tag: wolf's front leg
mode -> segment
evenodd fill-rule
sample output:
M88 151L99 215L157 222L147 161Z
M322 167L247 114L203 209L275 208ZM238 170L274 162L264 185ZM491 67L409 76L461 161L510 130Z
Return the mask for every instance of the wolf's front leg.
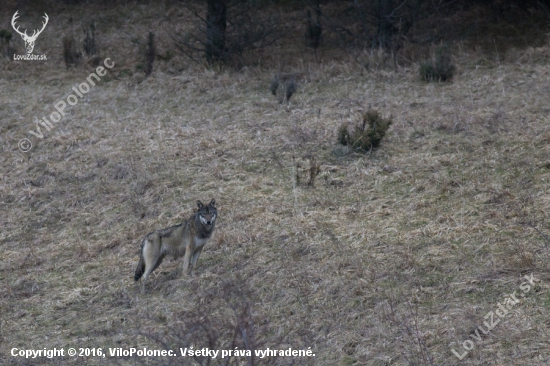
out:
M192 253L194 248L192 246L191 242L186 246L186 250L184 255L183 262L182 275L184 275L188 274L189 269L191 260L192 260Z

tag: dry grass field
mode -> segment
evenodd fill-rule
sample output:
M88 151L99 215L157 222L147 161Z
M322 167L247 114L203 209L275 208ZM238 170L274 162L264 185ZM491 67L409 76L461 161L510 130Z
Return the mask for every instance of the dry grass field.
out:
M452 50L457 72L450 83L420 82L417 63L366 71L345 56L332 60L280 45L266 62L239 69L199 66L180 56L155 63L155 70L148 79L135 67L141 62L136 37L144 42L148 30L156 31L158 53L174 49L167 31L173 23L192 24L192 16L176 6L131 4L106 10L82 6L61 6L48 13L51 21L36 43L35 54L47 53L48 61L0 61L0 197L3 213L0 218L0 364L14 365L194 364L191 358L68 357L27 359L11 356L12 349L91 348L140 348L177 350L181 347L300 349L312 348L315 358L254 358L254 364L353 365L550 365L550 242L544 235L550 235L550 47L527 47L488 55L459 45ZM181 261L166 260L151 276L143 295L133 278L142 238L150 231L178 224L193 214L198 199L206 201L217 200L219 216L214 236L201 255L195 276L181 276ZM52 113L56 102L64 99L94 70L86 63L67 70L63 62L61 38L71 32L81 38L81 27L92 15L97 22L97 36L101 59L109 58L116 64L76 105L67 108L67 115L40 139L29 134L37 120ZM336 132L344 121L355 123L370 106L394 121L379 149L367 154L354 153L337 144ZM301 74L298 89L288 104L279 104L269 90L269 80L277 70L276 54L293 55L283 71ZM477 329L513 293L519 300L491 331L474 339ZM304 184L312 155L321 169L312 186ZM33 141L32 151L23 154L16 145L25 136ZM16 8L7 6L0 15L0 25L8 24ZM451 352L464 353L463 342L474 346L461 361ZM12 45L23 54L23 41L15 34ZM246 365L250 359L231 358L230 365ZM525 291L531 273L537 281ZM41 12L32 19L39 24Z

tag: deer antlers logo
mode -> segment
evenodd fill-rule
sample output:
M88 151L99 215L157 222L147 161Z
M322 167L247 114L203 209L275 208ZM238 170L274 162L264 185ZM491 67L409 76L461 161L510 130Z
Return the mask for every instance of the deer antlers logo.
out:
M37 38L45 28L47 24L49 19L46 13L44 17L45 21L43 24L42 29L38 30L34 30L32 35L30 36L27 35L27 29L23 32L19 31L19 26L16 27L15 21L18 17L18 11L16 11L12 18L11 24L14 30L19 34L20 34L25 43L25 47L28 55L32 53L35 45L35 42Z

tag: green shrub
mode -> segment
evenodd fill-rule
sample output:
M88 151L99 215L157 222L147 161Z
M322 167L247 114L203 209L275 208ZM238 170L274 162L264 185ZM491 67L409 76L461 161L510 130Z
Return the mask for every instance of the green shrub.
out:
M419 72L420 76L423 81L432 82L441 82L446 81L452 79L455 70L455 66L451 63L450 54L449 50L447 46L440 46L436 51L435 60L428 60L420 64Z
M385 119L375 110L370 109L364 114L361 122L359 122L351 131L349 124L345 123L340 126L338 130L338 140L342 145L349 146L354 150L367 152L379 146L388 129L392 123L392 118Z

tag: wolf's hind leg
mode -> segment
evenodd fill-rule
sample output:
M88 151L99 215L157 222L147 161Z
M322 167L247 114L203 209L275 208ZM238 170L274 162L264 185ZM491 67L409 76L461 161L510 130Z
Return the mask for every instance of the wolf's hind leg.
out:
M143 248L143 257L145 264L145 270L142 281L142 287L143 287L148 278L153 271L161 264L165 254L161 252L162 250L161 245L161 241L158 235L155 235L148 239Z

